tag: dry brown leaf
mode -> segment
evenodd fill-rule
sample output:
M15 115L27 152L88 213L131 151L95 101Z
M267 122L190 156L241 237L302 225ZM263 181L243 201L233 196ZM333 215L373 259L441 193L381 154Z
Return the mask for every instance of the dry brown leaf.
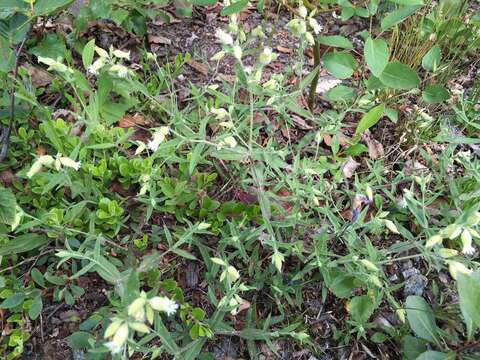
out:
M129 114L124 115L124 117L118 122L118 126L122 128L127 128L132 127L137 125L142 126L148 125L143 115L137 113L133 115L133 116Z
M209 75L208 74L208 69L205 65L198 62L192 59L188 60L186 63L198 72L205 76Z
M383 146L378 140L371 138L370 134L368 131L362 134L362 140L366 143L368 148L369 156L372 160L375 160L380 158L384 156L384 148Z
M48 72L38 67L29 65L27 68L28 74L31 76L32 80L32 84L35 88L42 87L46 86L46 85L50 84L53 78Z
M299 128L305 130L309 130L313 128L311 125L307 124L307 122L301 117L297 115L293 114L291 114L290 117Z
M276 48L278 52L286 54L290 54L292 53L292 49L279 45Z
M349 156L343 166L342 171L345 178L350 178L354 175L355 171L360 165L361 164L357 162L352 158L354 157Z
M171 45L172 42L171 39L165 37L160 35L148 35L148 41L151 45L153 42L154 44L158 44Z

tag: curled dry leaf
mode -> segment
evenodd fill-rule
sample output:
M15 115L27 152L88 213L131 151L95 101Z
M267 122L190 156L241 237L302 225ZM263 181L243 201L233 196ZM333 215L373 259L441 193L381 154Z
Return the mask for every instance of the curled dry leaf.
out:
M36 88L40 87L44 87L51 83L51 82L53 78L48 72L38 67L29 65L27 68L28 74L31 76L32 80L32 85Z
M313 128L313 127L308 124L307 123L303 118L297 115L293 114L291 114L290 117L293 121L298 127L299 128L305 130L309 130Z
M148 125L143 115L137 113L133 115L133 116L129 114L124 115L123 118L119 120L118 126L122 128L127 128L132 127L137 125L142 126Z
M320 77L317 84L316 91L317 94L322 94L342 83L342 80L341 80L329 75L325 75Z
M279 45L276 48L278 52L286 54L290 54L292 53L292 49Z
M375 160L380 158L384 156L384 148L382 144L377 140L372 138L369 131L365 131L362 135L362 140L366 143L368 148L369 156L372 160Z
M148 42L151 44L156 44L171 45L172 41L168 38L160 35L150 35L152 34L148 35Z
M351 178L354 174L356 169L359 167L360 163L356 162L353 158L354 157L349 156L343 166L342 171L345 178Z

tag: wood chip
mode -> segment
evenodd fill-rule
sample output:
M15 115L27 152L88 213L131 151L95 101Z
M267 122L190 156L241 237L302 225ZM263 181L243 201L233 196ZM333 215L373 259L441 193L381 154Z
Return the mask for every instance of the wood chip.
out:
M286 54L290 54L292 53L292 49L279 45L276 48L278 52Z
M153 42L154 44L158 44L171 45L172 42L171 39L165 37L160 35L148 35L148 41L151 45Z
M198 72L205 76L209 75L208 74L208 69L205 65L198 62L192 59L188 60L186 63Z

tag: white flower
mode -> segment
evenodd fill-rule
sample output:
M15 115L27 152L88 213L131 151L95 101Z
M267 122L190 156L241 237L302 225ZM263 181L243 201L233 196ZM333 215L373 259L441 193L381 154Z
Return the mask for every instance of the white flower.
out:
M118 354L122 350L123 346L119 346L115 343L112 341L105 343L104 345L109 349L112 354Z
M223 108L211 108L210 111L212 114L216 115L216 119L218 120L222 120L223 119L229 114L227 110Z
M115 74L119 77L122 78L126 78L128 74L128 69L126 66L118 64L114 64L116 65L111 66L109 70L110 72Z
M223 45L228 45L232 46L233 44L233 40L232 36L221 29L217 29L215 34L216 36L220 41Z
M233 136L227 136L223 141L224 144L230 146L228 147L233 148L237 146L237 142Z
M472 245L472 237L470 232L468 229L464 229L461 235L462 244L463 246L462 253L465 255L471 255L475 252L475 248Z
M81 165L81 163L79 162L77 162L67 157L60 157L59 160L62 165L68 167L72 168L77 171L78 171Z
M322 30L322 28L318 23L315 18L311 17L308 20L310 26L315 34L319 34Z
M307 16L308 12L308 11L305 6L301 5L298 10L299 14L301 18L305 18Z
M109 55L107 51L99 47L95 46L95 50L100 57L103 58L109 58Z
M237 44L233 47L233 54L235 58L239 61L241 61L242 55L242 51L241 47Z
M310 45L314 45L315 41L313 36L310 32L306 32L305 35L305 37L307 41Z
M113 55L118 58L123 59L129 60L130 58L130 51L126 52L118 49L113 51Z
M87 71L93 75L98 75L98 71L105 65L104 58L98 58L94 63L89 66L88 65Z
M151 307L155 310L159 311L164 312L169 316L175 314L178 308L178 304L170 299L166 297L163 297L157 296L148 300Z
M260 55L259 58L260 62L262 65L266 65L270 63L272 61L273 57L273 53L271 48L267 47L265 47L263 51Z
M171 130L167 127L165 125L154 132L152 140L148 142L147 146L151 151L155 151L158 150L159 145L165 140L166 136L169 132Z
M54 160L52 156L48 155L44 155L40 157L33 163L33 164L29 171L26 174L28 178L31 178L36 174L42 170L43 166L50 166L53 164Z

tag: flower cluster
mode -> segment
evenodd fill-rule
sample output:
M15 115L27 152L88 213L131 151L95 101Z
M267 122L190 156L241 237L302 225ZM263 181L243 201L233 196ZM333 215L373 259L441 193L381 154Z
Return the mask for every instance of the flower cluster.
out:
M148 299L146 293L142 291L139 297L130 304L127 311L128 315L128 319L123 319L119 317L114 317L111 323L107 328L103 337L110 340L105 345L113 354L121 352L124 348L128 338L130 330L142 333L149 333L150 329L145 323L145 319L152 326L154 319L154 310L165 313L168 316L175 314L178 308L178 304L166 297L162 296L156 296Z
M299 38L306 40L308 44L313 45L315 41L313 34L318 35L322 31L322 27L318 23L314 17L316 10L313 10L309 15L306 7L301 4L298 9L298 17L290 21L287 25L293 35ZM308 29L309 27L313 33L309 32Z
M110 47L109 52L99 47L95 46L95 51L99 57L89 66L88 65L87 71L91 74L95 76L99 75L99 71L107 65L110 65L108 71L113 75L115 75L121 78L126 78L129 73L129 69L121 63L118 63L118 60L130 60L130 52L123 51Z
M44 167L52 168L53 167L58 171L63 167L71 168L78 171L81 165L80 162L77 162L68 157L63 156L59 153L55 158L50 155L44 155L39 157L33 164L30 169L26 174L28 178L32 178L36 174L43 170Z

